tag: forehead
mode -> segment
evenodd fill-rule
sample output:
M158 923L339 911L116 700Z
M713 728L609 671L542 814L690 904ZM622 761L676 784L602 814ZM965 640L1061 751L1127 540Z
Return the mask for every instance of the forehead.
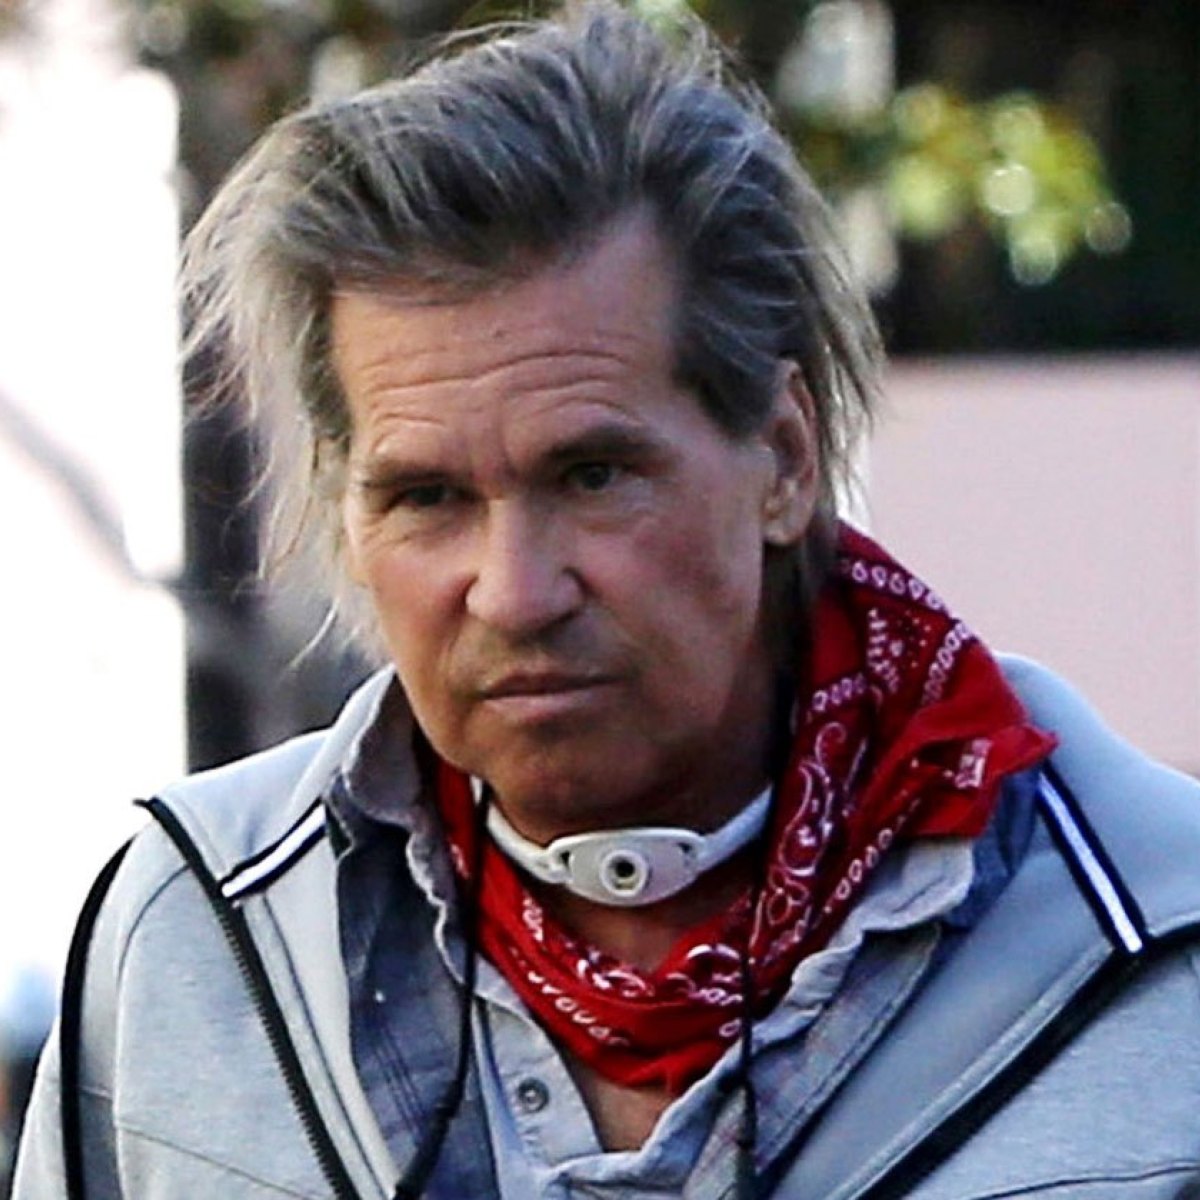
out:
M332 360L351 409L352 424L359 424L386 401L394 408L418 397L430 403L473 395L497 401L509 392L552 391L557 386L615 385L616 377L674 378L676 361L675 331L679 292L673 258L648 215L638 211L614 225L583 250L467 295L447 294L445 289L398 280L371 287L343 287L335 293L331 310Z

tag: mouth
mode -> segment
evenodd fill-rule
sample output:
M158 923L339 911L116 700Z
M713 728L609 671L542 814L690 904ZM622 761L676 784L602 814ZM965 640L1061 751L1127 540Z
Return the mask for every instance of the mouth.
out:
M480 699L486 707L515 721L541 721L583 712L603 702L606 693L616 682L612 676L595 673L578 673L554 671L512 672L487 683L479 692Z

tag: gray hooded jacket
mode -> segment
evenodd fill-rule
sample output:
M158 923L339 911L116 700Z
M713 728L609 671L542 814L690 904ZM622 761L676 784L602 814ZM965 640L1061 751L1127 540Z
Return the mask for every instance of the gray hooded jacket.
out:
M813 1054L755 1061L755 1087L766 1100L755 1155L765 1194L802 1200L970 1200L1024 1196L1061 1200L1178 1200L1200 1196L1200 787L1151 763L1106 731L1077 695L1038 666L1008 658L1004 668L1036 723L1061 737L1028 850L1008 886L950 953L940 953L938 923L869 941L850 975L871 987L845 986L807 1035ZM252 1000L200 883L158 826L137 837L100 912L90 951L80 1045L83 1160L89 1200L391 1196L399 1170L392 1150L413 1154L451 1075L457 1007L455 988L434 948L428 905L413 891L409 990L395 1001L412 1007L413 1069L403 1082L408 1124L384 1137L354 1069L335 897L335 862L320 798L359 746L360 733L386 680L376 679L353 699L332 729L180 784L162 796L222 889L244 915L341 1174L341 1191L323 1174ZM66 1196L59 1114L59 1055L53 1042L41 1069L19 1161L14 1200ZM461 1199L497 1195L479 1086L471 1080L426 1196ZM719 1117L682 1193L693 1200L731 1196L730 1146L736 1115L732 1103ZM416 797L416 767L390 763L405 794Z

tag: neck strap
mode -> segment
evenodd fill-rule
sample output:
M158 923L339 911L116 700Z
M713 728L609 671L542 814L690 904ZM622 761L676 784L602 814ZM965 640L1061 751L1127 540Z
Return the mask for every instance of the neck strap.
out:
M541 882L562 886L574 894L599 904L618 907L647 906L681 892L699 877L749 844L764 828L769 811L771 790L768 786L755 800L720 828L706 835L685 828L649 826L575 834L560 837L543 847L518 834L493 802L488 808L487 825L493 840L509 858Z

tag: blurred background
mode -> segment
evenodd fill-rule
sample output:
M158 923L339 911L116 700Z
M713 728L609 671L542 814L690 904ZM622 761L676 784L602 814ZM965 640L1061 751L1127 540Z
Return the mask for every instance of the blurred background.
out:
M783 124L840 215L856 269L872 293L893 358L885 417L864 456L856 514L997 646L1037 656L1076 680L1120 731L1181 769L1200 772L1200 4L1170 0L695 0L777 102ZM198 398L177 377L173 270L177 242L233 162L271 120L312 96L333 97L385 76L439 31L532 8L435 0L0 0L0 539L5 567L0 715L7 781L0 846L0 1193L33 1059L46 1032L73 917L99 864L138 822L128 803L185 770L221 762L326 720L363 670L351 655L308 646L322 616L319 598L265 588L256 576L261 499L253 497L254 442L233 416L189 417ZM669 23L683 0L640 0L646 15Z

